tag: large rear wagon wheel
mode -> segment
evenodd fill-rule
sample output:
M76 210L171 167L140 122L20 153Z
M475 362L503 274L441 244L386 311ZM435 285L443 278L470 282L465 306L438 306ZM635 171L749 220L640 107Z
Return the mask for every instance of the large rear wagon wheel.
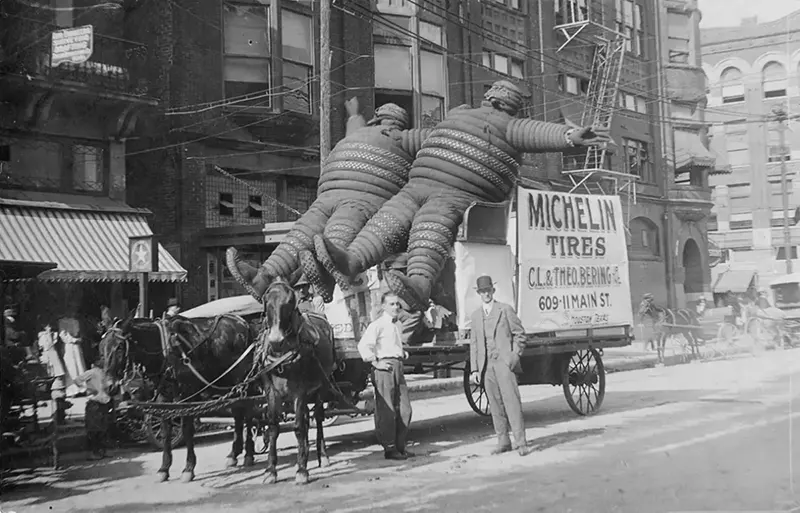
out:
M489 404L482 376L481 382L477 385L473 384L470 380L471 369L468 361L464 370L463 382L465 394L468 402L472 409L478 414L486 417L490 416Z
M605 371L601 356L596 349L577 351L564 360L562 379L562 385L566 400L572 410L577 414L583 416L593 415L599 410L604 399L606 382L605 377Z
M159 450L163 450L163 444L164 438L161 426L161 419L150 414L145 414L143 421L143 429L147 440L152 447ZM172 423L171 438L171 448L175 449L179 447L183 444L184 440L182 429L182 421L180 417L175 417L170 419Z

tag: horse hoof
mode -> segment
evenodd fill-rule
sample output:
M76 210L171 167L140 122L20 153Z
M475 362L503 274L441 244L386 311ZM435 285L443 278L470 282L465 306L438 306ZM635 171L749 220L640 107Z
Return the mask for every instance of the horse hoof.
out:
M330 460L327 456L320 459L320 468L324 468L330 466Z
M192 482L193 481L195 476L193 471L184 471L181 475L181 482L186 483Z
M244 459L243 463L244 467L251 467L255 465L255 460L253 456L246 456Z
M305 485L309 483L309 477L308 473L302 472L298 472L295 477L295 484L298 485Z
M236 467L238 463L237 458L233 457L228 457L225 462L225 467L228 468Z
M275 484L277 481L277 474L267 474L267 476L263 479L264 484Z
M165 482L169 480L169 474L166 472L158 472L157 474L157 478L156 482L160 483Z

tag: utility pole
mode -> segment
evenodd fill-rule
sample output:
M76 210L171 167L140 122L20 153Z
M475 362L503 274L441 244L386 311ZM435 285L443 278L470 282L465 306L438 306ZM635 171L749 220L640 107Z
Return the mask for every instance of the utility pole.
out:
M781 187L783 214L784 254L787 274L792 274L791 235L789 220L789 202L787 176L786 162L785 157L786 145L785 140L786 122L788 118L787 112L783 106L775 106L773 109L774 120L778 123L779 139L779 154L781 170Z
M330 132L331 114L331 90L330 75L331 65L330 32L331 5L330 0L321 0L320 3L320 161L321 169L329 153L331 146L331 136Z

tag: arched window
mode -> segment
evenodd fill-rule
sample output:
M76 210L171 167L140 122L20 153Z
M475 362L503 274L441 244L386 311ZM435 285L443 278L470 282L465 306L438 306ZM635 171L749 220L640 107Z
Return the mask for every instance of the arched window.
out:
M730 103L743 102L745 98L743 80L741 71L738 68L730 67L725 69L721 75L721 82L723 103Z
M643 217L638 217L631 220L630 225L630 253L633 255L660 256L660 245L659 230L655 223L648 219Z
M766 98L786 97L787 93L787 75L785 67L781 64L773 61L766 64L762 71L762 81L764 96Z

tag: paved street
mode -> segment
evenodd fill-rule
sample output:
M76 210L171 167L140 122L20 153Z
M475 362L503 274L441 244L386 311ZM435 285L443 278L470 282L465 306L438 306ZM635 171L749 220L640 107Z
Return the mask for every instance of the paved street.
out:
M154 484L160 454L117 454L115 459L96 465L77 460L69 470L46 472L35 482L3 494L2 512L69 511L218 511L233 507L237 511L365 512L370 511L668 512L709 511L800 511L800 351L794 350L728 360L613 374L608 376L606 400L600 416L578 419L567 406L559 387L524 387L528 441L535 451L524 459L515 454L489 457L493 442L489 420L475 416L460 395L414 402L413 450L419 455L405 464L385 462L370 432L372 419L331 427L327 432L333 465L320 471L312 462L312 484L302 489L293 485L293 433L281 435L279 485L262 485L263 455L253 469L223 469L223 461L229 447L228 439L206 443L198 451L197 481L186 485L178 481L185 451L177 450L170 483Z

